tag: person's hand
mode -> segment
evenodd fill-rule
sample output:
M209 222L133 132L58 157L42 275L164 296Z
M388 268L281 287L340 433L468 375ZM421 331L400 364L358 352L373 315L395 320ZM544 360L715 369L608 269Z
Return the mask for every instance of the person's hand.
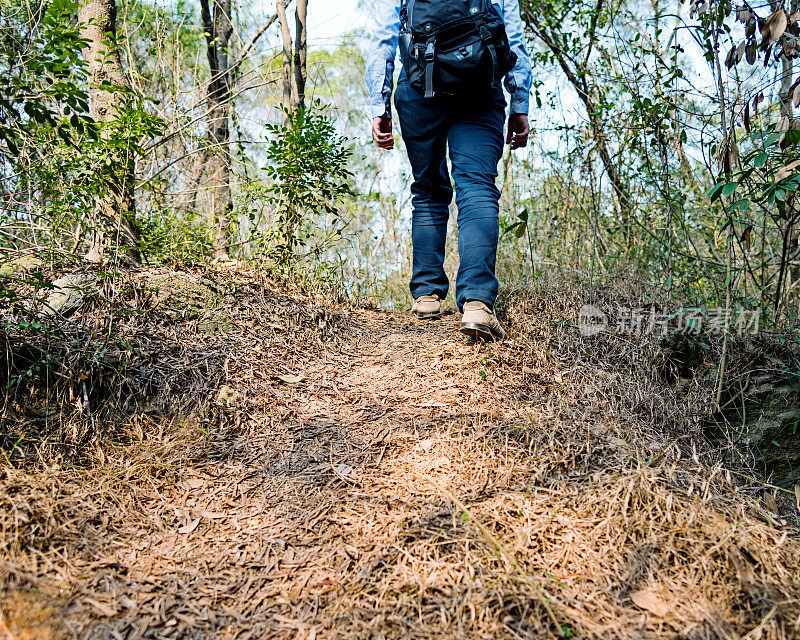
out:
M381 116L373 119L372 132L373 139L379 148L390 150L394 148L394 139L392 131L392 122L391 118Z
M527 147L530 130L528 115L522 114L511 114L509 118L508 127L508 131L506 143L511 145L511 150Z

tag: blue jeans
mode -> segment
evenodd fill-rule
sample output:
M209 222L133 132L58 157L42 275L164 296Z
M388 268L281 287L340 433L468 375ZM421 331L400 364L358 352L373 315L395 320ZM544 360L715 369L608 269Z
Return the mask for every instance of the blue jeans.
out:
M499 229L499 191L496 186L497 166L503 153L506 100L500 87L491 95L480 100L428 99L411 87L402 72L395 93L395 103L414 178L411 189L413 210L412 219L413 270L410 287L413 298L436 293L442 300L448 295L449 283L443 267L449 211L453 190L446 160L446 150L449 149L458 210L458 242L460 261L456 285L456 303L460 311L467 300L478 300L493 308L499 289L495 268Z

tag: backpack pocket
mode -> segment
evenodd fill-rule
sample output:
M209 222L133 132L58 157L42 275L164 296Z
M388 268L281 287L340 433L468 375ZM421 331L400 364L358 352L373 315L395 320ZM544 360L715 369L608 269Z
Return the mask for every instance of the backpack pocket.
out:
M476 37L449 49L440 51L436 57L436 90L442 94L452 96L467 93L486 92L493 86L491 63L487 61L489 55L486 45L481 41L480 37Z

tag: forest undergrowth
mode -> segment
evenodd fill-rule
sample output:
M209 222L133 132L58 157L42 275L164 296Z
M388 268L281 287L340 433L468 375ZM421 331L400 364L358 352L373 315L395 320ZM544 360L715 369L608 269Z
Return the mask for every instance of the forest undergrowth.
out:
M458 334L455 315L424 324L406 314L377 311L278 285L242 265L207 269L141 268L109 274L84 268L79 300L64 318L39 312L4 334L3 468L0 474L0 636L11 638L595 638L788 639L800 636L800 546L793 523L798 505L786 490L777 495L728 449L716 425L714 364L720 357L721 341L703 337L701 355L687 372L658 336L580 335L576 315L587 299L601 307L612 300L641 301L626 285L590 283L579 277L543 277L531 288L509 291L502 311L511 339L497 344L470 343ZM798 353L764 337L731 340L729 380L772 366L796 367Z

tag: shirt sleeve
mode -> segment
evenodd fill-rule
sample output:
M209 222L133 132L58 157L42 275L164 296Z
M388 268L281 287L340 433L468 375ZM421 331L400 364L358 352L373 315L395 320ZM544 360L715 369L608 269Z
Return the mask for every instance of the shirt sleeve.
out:
M400 26L400 0L379 0L375 5L375 25L367 56L365 79L369 91L372 117L391 117L391 99L393 90L395 61L398 45L398 38Z
M503 0L503 16L511 49L517 56L516 65L506 77L504 84L511 97L510 102L510 114L529 114L529 96L532 84L532 66L525 42L523 25L520 11L519 0Z

